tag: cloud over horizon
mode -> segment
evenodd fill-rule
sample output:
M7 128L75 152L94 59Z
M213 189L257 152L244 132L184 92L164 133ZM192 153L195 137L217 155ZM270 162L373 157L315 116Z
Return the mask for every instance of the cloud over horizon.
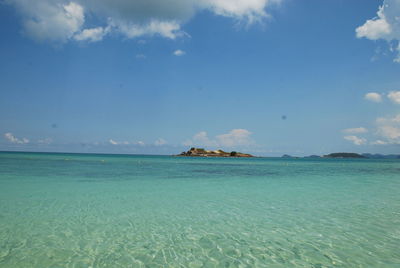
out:
M132 142L128 141L118 141L114 139L109 139L107 144L119 146L122 145L139 146L145 146L146 144L145 142L141 141L136 141ZM158 143L156 142L161 140L164 141L166 141L160 138L154 143ZM155 144L158 145L162 145L166 144L166 142L162 144ZM100 144L102 144L101 142Z
M400 145L400 114L395 114L397 115L391 116L379 117L375 119L375 126L373 129L369 130L363 127L350 128L342 130L342 133L349 134L343 137L346 140L351 142L355 145L366 145L367 143L370 145ZM360 134L369 134L368 137L371 140L376 140L369 142L366 138L358 136Z
M166 145L167 143L167 141L166 140L162 138L158 138L154 143L154 145L159 146Z
M11 133L9 132L7 133L5 133L4 136L8 142L9 141L10 143L19 144L28 144L30 142L29 139L25 138L18 138Z
M241 146L245 146L254 145L255 143L250 137L252 133L245 129L233 129L227 133L218 135L213 138L209 138L207 132L203 131L196 134L190 139L183 143L184 146L194 146L217 147L226 147L231 148Z
M386 142L390 144L400 144L400 114L398 114L393 117L383 117L377 118L376 122L377 126L377 132L384 140L385 138L384 142Z
M57 0L37 0L34 5L28 0L5 0L5 3L14 6L20 15L22 20L23 32L34 40L64 43L71 40L93 42L101 41L107 35L113 33L120 35L126 38L134 38L144 36L153 36L157 35L165 38L174 39L186 35L181 26L188 21L197 13L206 10L216 15L226 17L249 24L262 21L270 16L266 9L275 4L279 4L283 0L145 0L117 0L113 1L103 0L77 0L73 1ZM98 17L98 26L87 22L90 17Z
M354 135L350 135L348 136L344 136L344 139L349 141L353 142L354 145L363 145L367 143L367 140L364 138L359 137Z
M368 130L366 128L362 127L359 127L355 128L350 128L342 130L342 132L350 134L359 134L368 132Z

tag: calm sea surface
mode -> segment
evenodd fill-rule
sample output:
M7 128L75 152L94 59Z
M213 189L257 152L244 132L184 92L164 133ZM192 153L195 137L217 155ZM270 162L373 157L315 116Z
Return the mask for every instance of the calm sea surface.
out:
M76 154L0 153L0 267L250 267L400 267L400 160L266 159L183 158L162 156L87 155Z

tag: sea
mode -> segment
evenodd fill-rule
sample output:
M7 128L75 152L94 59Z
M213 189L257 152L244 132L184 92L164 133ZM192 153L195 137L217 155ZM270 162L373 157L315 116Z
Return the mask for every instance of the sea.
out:
M298 267L400 267L400 160L344 159L225 158L208 158L132 155L29 153L1 152L0 157L0 267L39 267Z

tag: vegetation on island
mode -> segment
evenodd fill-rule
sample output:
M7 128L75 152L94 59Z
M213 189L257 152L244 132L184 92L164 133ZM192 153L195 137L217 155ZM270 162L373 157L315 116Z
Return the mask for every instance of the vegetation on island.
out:
M332 154L324 155L324 158L366 158L365 156L355 153L330 153Z
M220 149L218 150L206 150L202 148L196 148L192 147L189 151L185 152L183 152L177 156L179 156L206 157L254 157L253 155L249 154L242 153L234 151L230 152L226 152Z

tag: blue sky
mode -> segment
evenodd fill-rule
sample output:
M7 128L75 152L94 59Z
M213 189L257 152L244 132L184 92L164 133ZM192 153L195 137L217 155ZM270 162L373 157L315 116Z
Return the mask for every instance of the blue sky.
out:
M381 153L400 153L400 21L400 0L379 1L261 0L204 0L192 1L174 0L62 1L38 0L35 5L26 0L5 0L0 6L0 150L169 154L181 152L192 146L214 149L239 150L265 156L324 154L341 151Z

